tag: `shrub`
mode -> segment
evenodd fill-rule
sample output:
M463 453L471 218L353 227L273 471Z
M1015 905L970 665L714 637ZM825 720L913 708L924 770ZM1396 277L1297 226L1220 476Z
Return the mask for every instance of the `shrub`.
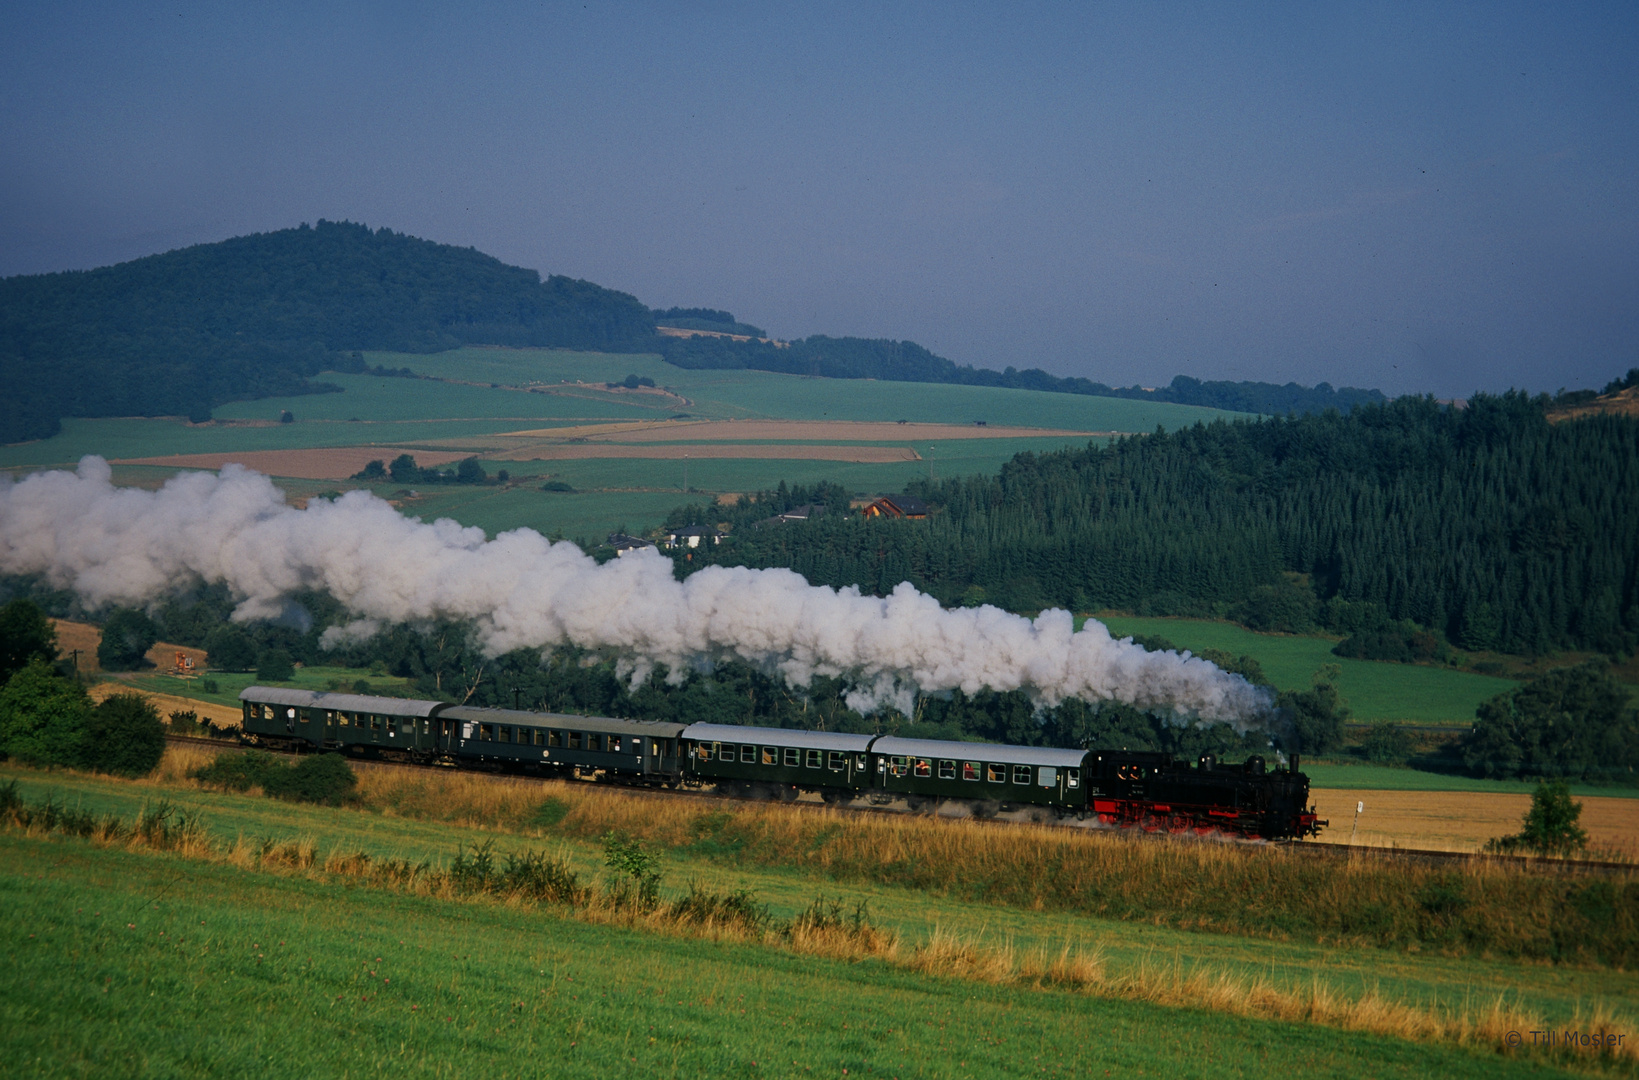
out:
M357 787L357 777L347 762L338 754L329 753L301 758L292 766L270 771L264 779L262 786L268 795L285 800L338 805L347 800Z
M1478 776L1525 776L1600 779L1629 778L1639 761L1639 725L1628 708L1626 690L1609 675L1606 665L1595 660L1578 666L1549 672L1523 686L1482 703L1476 711L1476 723L1458 746L1465 765Z
M1412 755L1412 738L1401 726L1388 722L1382 722L1373 725L1368 732L1362 746L1362 754L1371 762L1382 764L1402 764Z
M209 763L189 772L190 778L226 790L243 791L260 786L266 795L287 800L338 805L352 797L357 785L357 775L339 754L324 754L301 758L295 765L287 765L274 755L262 751L248 750L238 754L222 754Z
M245 791L254 786L262 786L265 777L276 769L285 767L272 755L264 751L247 750L237 754L220 754L210 762L189 772L189 777L208 785L230 791Z
M619 875L610 893L610 899L616 907L634 906L645 911L653 910L658 904L661 875L658 856L644 849L642 842L625 835L611 832L604 836L605 864Z
M12 676L0 692L0 751L30 765L80 767L84 761L88 718L92 707L84 688L78 683L63 677L42 659L36 658Z
M1341 743L1343 723L1350 714L1335 684L1335 671L1323 671L1315 676L1313 688L1307 691L1283 691L1278 695L1277 706L1286 717L1297 739L1297 749L1307 753L1325 753Z
M1449 655L1449 650L1440 635L1408 621L1402 621L1373 629L1356 632L1335 646L1331 652L1341 657L1406 663L1444 661Z
M224 671L247 671L253 669L257 662L256 648L249 635L242 628L230 624L218 627L210 632L205 641L208 663L213 668Z
M163 727L157 710L147 698L135 693L124 692L111 695L89 712L84 750L84 765L97 771L130 777L147 775L159 764L165 748Z
M158 630L152 620L141 611L121 608L114 611L105 622L97 652L99 664L107 671L125 671L136 670L146 664L145 655L158 638Z
M1560 781L1540 782L1532 796L1532 805L1523 819L1521 833L1487 842L1486 850L1493 852L1510 852L1523 849L1542 855L1569 855L1588 847L1588 835L1578 824L1583 805L1572 800L1568 782Z
M1279 583L1255 587L1245 599L1230 610L1230 618L1254 630L1293 633L1307 633L1314 629L1318 603L1312 590L1283 578Z
M57 655L55 630L41 609L30 600L19 598L0 608L0 686L35 658L53 662Z
M294 675L293 661L288 651L281 648L272 648L263 652L257 662L257 678L259 682L278 682L290 680Z
M545 483L541 486L541 490L545 492L562 493L572 493L576 490L568 482L557 480L552 480Z

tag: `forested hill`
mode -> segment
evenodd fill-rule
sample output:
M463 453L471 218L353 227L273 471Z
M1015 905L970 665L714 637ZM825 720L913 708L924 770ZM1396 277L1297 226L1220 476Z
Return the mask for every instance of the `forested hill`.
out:
M935 508L927 520L843 519L847 493L833 487L774 493L734 509L732 539L685 564L688 571L710 562L791 567L813 582L883 593L906 579L950 604L989 602L1022 611L1053 605L1082 611L1112 608L1161 615L1228 615L1258 629L1305 631L1319 623L1342 634L1416 637L1404 619L1472 648L1538 654L1564 648L1620 653L1639 645L1639 419L1609 415L1550 424L1544 415L1545 398L1478 396L1462 411L1422 398L1317 415L1215 424L1117 441L1112 446L1017 457L995 476L952 479L910 488ZM768 523L769 516L805 501L832 503L832 512L806 522ZM721 508L680 508L673 523L703 516L718 520Z
M1346 411L1362 404L1380 404L1388 400L1378 389L1335 388L1324 382L1312 388L1289 383L1284 386L1258 382L1203 381L1180 375L1164 388L1114 387L1080 377L1058 377L1037 368L1018 370L1010 366L1001 371L958 365L913 342L877 339L816 337L781 343L699 337L666 339L660 346L665 359L677 366L694 369L751 369L834 378L859 378L996 387L1166 402L1272 415L1323 411L1330 408Z
M680 308L654 313L632 296L578 280L512 267L470 248L458 248L352 223L320 223L192 247L97 270L0 279L0 363L9 393L0 401L0 443L51 436L64 416L185 415L200 421L224 401L326 389L307 380L324 369L362 370L357 350L432 352L467 344L564 347L604 351L655 351L684 368L748 368L825 377L949 383L1143 399L1269 414L1351 408L1385 400L1378 390L1201 381L1180 376L1167 388L1116 388L1082 378L1060 378L1038 369L997 371L957 365L912 342L817 336L789 343L711 336L659 337L655 316L676 327L763 338L763 331L714 308Z
M205 419L211 406L228 400L314 389L306 380L323 369L361 365L346 354L365 349L428 352L474 343L626 350L653 348L654 317L636 298L591 283L514 267L478 252L354 224L321 221L317 224L191 247L98 270L11 278L0 281L0 368L6 372L7 396L0 403L0 443L50 436L63 416L186 414Z

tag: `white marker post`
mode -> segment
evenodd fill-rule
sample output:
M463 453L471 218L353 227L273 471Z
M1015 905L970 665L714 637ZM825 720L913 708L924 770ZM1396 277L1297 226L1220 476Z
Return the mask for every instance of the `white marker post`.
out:
M1358 819L1364 808L1364 801L1357 801L1357 806L1350 841L1351 846L1355 843L1355 839L1358 828Z

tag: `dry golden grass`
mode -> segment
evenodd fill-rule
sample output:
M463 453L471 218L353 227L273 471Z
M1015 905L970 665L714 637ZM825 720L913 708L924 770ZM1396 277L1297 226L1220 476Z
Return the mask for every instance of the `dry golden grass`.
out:
M240 725L241 715L239 709L177 696L152 692L135 685L118 680L96 683L87 690L94 701L100 701L113 694L120 693L135 693L149 700L158 711L163 721L173 712L193 712L202 720L207 720L221 727L237 729Z
M588 784L380 770L361 774L359 796L380 812L539 835L554 833L592 840L615 831L655 845L746 864L798 867L837 881L872 882L1030 909L1068 910L1195 929L1332 943L1383 945L1455 955L1487 953L1549 960L1624 965L1639 962L1639 915L1611 897L1634 877L1570 877L1498 860L1474 860L1454 867L1329 857L1289 847L1138 837L1114 832L856 813L819 807L729 802L626 791Z
M1532 797L1524 793L1438 792L1324 789L1311 793L1320 816L1332 823L1323 839L1346 844L1353 830L1357 802L1365 803L1354 842L1363 845L1472 852L1479 850L1488 839L1517 833ZM1639 799L1586 796L1577 798L1584 806L1581 822L1596 849L1639 858Z

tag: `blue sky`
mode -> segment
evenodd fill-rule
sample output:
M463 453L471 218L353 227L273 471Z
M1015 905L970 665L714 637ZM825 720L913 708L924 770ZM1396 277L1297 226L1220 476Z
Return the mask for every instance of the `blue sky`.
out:
M0 31L0 275L93 267L172 248L324 218L365 221L628 291L654 306L719 306L784 337L823 333L913 339L962 364L1043 368L1129 386L1189 376L1381 387L1392 393L1600 386L1639 361L1639 4L1598 5L1096 4L700 4L232 5L7 5Z

